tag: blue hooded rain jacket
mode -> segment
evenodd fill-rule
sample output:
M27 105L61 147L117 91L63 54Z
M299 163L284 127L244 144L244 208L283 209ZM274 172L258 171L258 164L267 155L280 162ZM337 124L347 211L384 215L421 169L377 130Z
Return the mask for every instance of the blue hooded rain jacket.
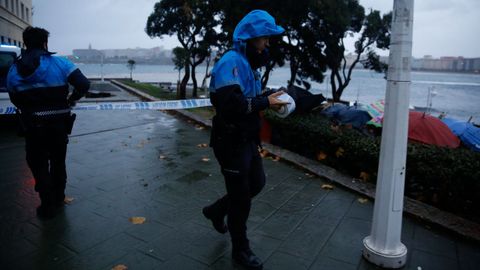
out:
M86 94L90 86L89 82L86 78L75 65L65 58L54 56L49 52L39 49L26 50L22 52L22 57L15 63L11 67L7 77L7 87L12 103L26 115L36 114L45 115L55 114L56 112L69 113L70 107L67 98L69 91L69 83L75 87L71 96L71 100L77 100Z
M258 70L253 70L246 56L246 41L253 38L283 34L284 30L281 26L276 25L275 20L272 16L265 11L261 10L254 10L249 13L239 22L234 31L233 40L234 45L232 50L228 51L215 65L211 73L212 75L209 88L211 100L216 109L217 114L214 120L213 124L217 134L221 136L237 136L241 139L258 139L260 127L260 120L258 112L267 108L269 105L267 96L261 96L262 92L260 78L260 74ZM225 130L227 127L234 130Z

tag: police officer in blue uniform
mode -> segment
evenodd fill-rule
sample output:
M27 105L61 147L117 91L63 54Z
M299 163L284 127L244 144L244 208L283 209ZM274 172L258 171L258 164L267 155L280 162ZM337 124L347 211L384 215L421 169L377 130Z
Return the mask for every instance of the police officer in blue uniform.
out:
M224 176L227 194L211 205L202 209L206 218L210 219L215 229L221 233L230 232L232 244L232 255L235 261L251 269L262 269L262 261L251 251L246 233L246 223L249 215L251 204L251 199L261 191L265 184L265 176L259 151L260 141L259 137L260 127L260 121L259 112L270 107L276 109L286 104L277 98L282 92L262 94L259 69L268 62L268 56L269 36L282 34L285 30L276 24L274 18L264 10L254 10L246 15L237 25L234 32L234 48L226 53L214 66L210 83L210 99L216 110L216 114L213 119L211 137L211 144ZM227 224L223 221L227 215Z
M88 91L90 84L87 78L71 62L64 58L55 56L48 49L48 40L49 32L44 29L35 27L27 27L23 33L23 38L26 50L22 51L21 57L10 68L7 78L7 88L11 101L19 109L21 122L24 129L26 148L26 159L35 179L35 189L39 194L42 203L37 209L37 215L42 218L51 218L55 216L59 207L63 205L67 175L65 165L68 137L72 127L74 118L70 108ZM69 96L69 83L74 87L73 93Z

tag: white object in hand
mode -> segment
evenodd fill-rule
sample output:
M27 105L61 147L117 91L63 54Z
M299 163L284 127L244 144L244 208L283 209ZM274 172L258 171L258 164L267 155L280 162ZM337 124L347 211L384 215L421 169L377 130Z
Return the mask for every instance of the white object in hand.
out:
M280 107L281 108L277 110L273 110L273 111L278 117L283 118L287 117L290 114L294 111L296 106L295 103L294 99L289 95L287 93L284 93L276 98L284 102L286 102L289 104L286 104Z

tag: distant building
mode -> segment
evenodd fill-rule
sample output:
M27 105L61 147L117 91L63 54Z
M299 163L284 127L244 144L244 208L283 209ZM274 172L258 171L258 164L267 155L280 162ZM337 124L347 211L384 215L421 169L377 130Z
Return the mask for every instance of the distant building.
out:
M102 50L106 58L112 58L131 59L144 60L155 59L164 57L169 56L169 52L168 52L161 47L155 47L153 48L138 48L130 49L132 48L124 49L108 49Z
M477 73L480 73L480 58L472 58L470 59L465 59L464 64L464 69L465 71L469 71Z
M73 60L77 62L84 62L97 63L102 61L102 55L103 57L103 62L108 63L125 63L130 59L134 60L138 63L163 64L172 64L172 55L171 50L166 50L161 47L147 48L109 49L95 50L90 45L88 49L73 49Z
M74 58L84 62L92 62L101 61L102 59L102 51L98 50L92 48L91 43L88 48L89 49L74 49L73 52L73 56Z
M448 56L444 56L439 58L434 58L429 55L427 55L421 58L414 59L412 65L412 69L417 70L439 71L458 72L467 72L480 73L480 58L465 58L461 56L457 57Z
M24 48L22 34L27 27L32 25L32 0L0 0L0 43L13 45Z

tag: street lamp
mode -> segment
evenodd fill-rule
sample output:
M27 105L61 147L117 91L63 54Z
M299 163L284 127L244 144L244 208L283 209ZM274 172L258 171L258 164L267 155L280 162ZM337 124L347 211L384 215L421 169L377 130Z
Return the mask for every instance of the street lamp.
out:
M382 135L378 176L371 232L363 241L364 246L363 255L366 259L376 265L387 268L399 268L405 266L407 254L407 248L401 241L402 218L405 174L406 168L406 156L408 128L408 114L411 79L410 75L412 52L413 4L414 0L394 0L394 6L392 20L392 27L386 97Z
M103 52L100 52L101 62L101 81L104 82L104 74L103 70L104 60L104 56Z

